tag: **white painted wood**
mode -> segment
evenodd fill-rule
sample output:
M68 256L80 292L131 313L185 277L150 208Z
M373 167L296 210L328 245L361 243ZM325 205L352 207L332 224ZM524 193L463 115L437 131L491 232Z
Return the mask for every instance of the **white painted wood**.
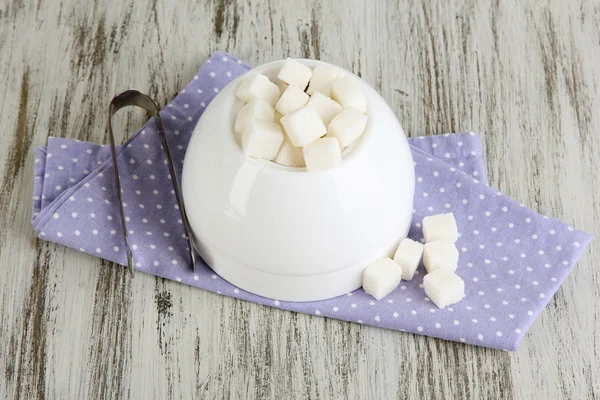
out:
M216 0L193 4L111 0L102 2L0 0L0 349L0 398L299 398L436 398L571 399L600 398L600 320L597 309L600 293L599 247L594 243L530 331L518 352L507 353L266 308L139 274L132 281L122 269L86 255L36 239L29 222L33 147L44 144L48 135L104 142L105 107L113 93L130 86L149 91L162 105L179 91L213 50L228 51L255 65L289 56L318 58L354 70L383 94L411 137L469 130L482 133L491 185L540 211L560 218L598 236L600 215L600 123L598 87L600 83L599 9L590 1L377 1L326 2L305 0ZM142 124L142 113L122 118L129 132Z

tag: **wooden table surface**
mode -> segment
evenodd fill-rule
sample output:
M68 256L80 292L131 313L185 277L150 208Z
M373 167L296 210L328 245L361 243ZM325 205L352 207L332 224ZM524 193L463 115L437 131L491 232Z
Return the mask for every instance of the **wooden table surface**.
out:
M274 309L228 298L140 273L132 280L123 268L67 248L37 239L30 225L34 147L45 144L48 135L104 142L106 106L113 93L131 86L147 91L162 104L173 98L213 51L227 51L254 65L290 56L321 59L351 69L376 88L389 103L411 137L469 130L482 133L490 184L542 213L554 216L598 236L600 232L600 7L593 1L472 1L455 0L417 1L203 0L200 4L138 0L82 1L0 0L0 397L8 399L162 398L387 399L397 398L440 399L600 399L600 267L600 249L594 241L568 279L533 326L517 352L508 353ZM141 112L125 119L130 133L142 124Z

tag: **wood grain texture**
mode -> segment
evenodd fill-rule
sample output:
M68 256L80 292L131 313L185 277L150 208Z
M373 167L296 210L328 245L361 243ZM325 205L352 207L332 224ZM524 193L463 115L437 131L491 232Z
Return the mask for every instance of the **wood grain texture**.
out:
M51 1L0 0L0 339L0 399L57 399L105 398L308 399L350 398L379 399L581 399L600 398L600 270L594 262L600 258L600 248L594 243L530 331L518 352L507 353L273 309L228 298L138 273L132 281L125 270L90 256L36 239L29 222L33 172L32 151L50 135L105 143L105 110L113 93L131 86L147 91L162 104L174 97L213 50L227 51L254 65L290 56L318 58L353 70L375 87L394 109L410 137L471 130L483 134L490 184L544 214L556 216L599 237L600 233L600 95L600 8L595 1L475 0L396 1L220 0L170 4L153 0ZM142 113L125 116L126 132L142 125Z

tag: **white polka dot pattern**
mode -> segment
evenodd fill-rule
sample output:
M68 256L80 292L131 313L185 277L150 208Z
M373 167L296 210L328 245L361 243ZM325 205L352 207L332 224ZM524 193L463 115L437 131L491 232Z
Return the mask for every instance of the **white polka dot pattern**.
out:
M361 289L345 296L314 303L292 303L262 298L234 287L201 263L194 274L188 266L187 245L159 138L152 123L148 123L119 148L118 162L122 181L124 206L136 267L148 273L226 295L284 309L438 337L471 344L514 350L534 319L551 298L588 244L592 237L557 220L543 217L487 186L479 137L471 133L414 138L410 140L417 175L413 224L409 236L415 240L423 241L420 222L424 216L435 213L454 212L461 235L456 244L461 251L458 273L466 282L466 298L455 306L439 310L424 296L422 286L424 271L421 265L412 281L404 283L382 301L375 301ZM109 147L66 139L49 137L47 146L36 148L34 164L33 224L40 237L122 264L126 264L125 248L115 193ZM162 112L171 150L179 176L187 144L195 124L207 105L227 83L250 68L226 53L215 53L194 78Z

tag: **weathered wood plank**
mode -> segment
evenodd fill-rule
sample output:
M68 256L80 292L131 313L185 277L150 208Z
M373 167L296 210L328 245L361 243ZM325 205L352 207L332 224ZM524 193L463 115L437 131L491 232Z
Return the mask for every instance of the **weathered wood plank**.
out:
M600 297L600 273L593 262L600 254L595 243L532 328L519 351L512 354L309 316L290 313L238 301L141 274L132 279L121 269L94 258L36 239L29 225L33 147L44 143L48 135L104 142L105 105L113 93L127 87L143 88L163 104L176 94L213 50L226 50L255 65L289 56L318 58L352 69L374 86L393 107L410 137L469 130L483 133L490 184L544 213L558 217L599 236L600 230L599 117L597 112L600 70L599 9L590 1L449 1L327 2L304 0L205 1L200 4L169 4L153 1L61 2L0 1L0 238L0 397L5 398L359 398L600 398L600 321L594 308ZM142 125L143 114L122 116L125 132Z

